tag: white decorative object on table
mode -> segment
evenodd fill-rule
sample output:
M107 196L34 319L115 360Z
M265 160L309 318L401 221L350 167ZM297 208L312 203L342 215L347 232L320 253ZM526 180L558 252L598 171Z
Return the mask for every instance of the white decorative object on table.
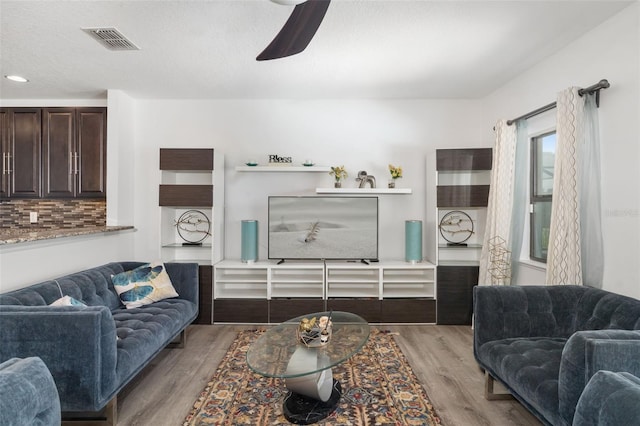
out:
M301 343L310 348L320 347L329 343L331 336L332 323L331 322L330 316L322 316L318 319L312 317L311 319L305 318L301 320L300 325L297 330L297 336Z

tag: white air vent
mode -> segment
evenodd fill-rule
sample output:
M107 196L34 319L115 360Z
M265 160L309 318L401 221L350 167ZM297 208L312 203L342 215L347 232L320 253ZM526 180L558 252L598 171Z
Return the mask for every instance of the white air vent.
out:
M83 28L83 30L89 34L104 46L111 50L140 50L138 46L137 46L129 40L115 28L111 27L112 28Z

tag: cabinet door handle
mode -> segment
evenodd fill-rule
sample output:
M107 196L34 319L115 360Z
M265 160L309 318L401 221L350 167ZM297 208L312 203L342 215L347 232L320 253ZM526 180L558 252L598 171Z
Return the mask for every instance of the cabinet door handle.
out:
M73 175L74 173L74 153L70 151L69 154L69 174Z
M6 165L5 158L6 160L6 153L3 153L2 164L2 173L3 175L7 173L5 165Z
M75 155L75 174L77 175L79 172L79 153L76 152Z
M8 174L12 173L11 166L11 154L9 153L7 153L7 166L6 173Z

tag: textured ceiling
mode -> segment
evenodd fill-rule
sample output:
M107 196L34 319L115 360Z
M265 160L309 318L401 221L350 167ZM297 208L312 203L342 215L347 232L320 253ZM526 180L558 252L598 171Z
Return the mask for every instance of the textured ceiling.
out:
M294 7L278 5L267 0L131 1L12 1L0 0L0 74L22 74L31 81L21 85L1 78L0 99L88 99L105 98L107 89L120 89L137 98L476 98L485 96L539 61L557 51L628 5L633 1L525 1L333 0L322 24L308 48L299 55L273 61L257 62L254 57L274 38ZM115 27L142 49L138 51L109 51L81 30L88 27Z

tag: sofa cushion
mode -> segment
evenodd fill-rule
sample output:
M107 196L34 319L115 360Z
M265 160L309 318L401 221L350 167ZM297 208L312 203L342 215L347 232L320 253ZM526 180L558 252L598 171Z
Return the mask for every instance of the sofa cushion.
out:
M124 305L129 309L146 305L166 299L179 296L174 288L163 264L159 262L154 263L145 264L134 269L122 272L111 277L114 287Z
M561 358L566 339L562 338L553 338L540 337L524 339L514 338L488 342L481 346L477 355L484 365L491 366L490 374L505 384L510 391L522 402L552 424L561 424L557 418L558 406L558 381ZM519 395L526 395L527 401L520 400ZM553 410L548 409L553 406Z
M139 372L154 355L162 350L170 340L184 328L185 320L194 318L197 313L197 307L194 303L181 299L167 299L156 303L136 308L127 309L123 308L113 311L113 316L116 326L116 333L119 338L117 342L117 354L118 364L116 370L118 381L127 383L128 379Z

